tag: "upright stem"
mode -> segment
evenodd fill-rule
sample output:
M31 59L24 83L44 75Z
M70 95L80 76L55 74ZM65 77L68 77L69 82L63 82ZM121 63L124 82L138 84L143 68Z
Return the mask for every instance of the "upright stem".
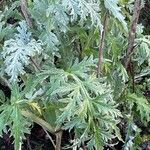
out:
M102 74L102 70L103 56L103 50L105 42L105 38L106 32L108 21L108 13L106 12L104 19L103 30L101 36L100 34L100 39L99 54L98 66L97 73L97 77L101 76L99 75Z
M61 150L61 146L62 134L62 130L58 131L60 132L55 133L56 137L56 149L54 150Z
M128 43L128 47L126 56L125 61L125 68L127 69L129 64L131 60L131 54L132 54L135 47L134 42L135 44L135 41L136 29L140 13L141 9L141 0L135 0L134 12L133 15L132 19L131 28L129 32Z
M27 138L27 143L29 150L32 150L30 143L30 140L28 135Z
M27 0L21 0L21 10L24 16L29 27L32 28L33 26L32 20L27 10Z

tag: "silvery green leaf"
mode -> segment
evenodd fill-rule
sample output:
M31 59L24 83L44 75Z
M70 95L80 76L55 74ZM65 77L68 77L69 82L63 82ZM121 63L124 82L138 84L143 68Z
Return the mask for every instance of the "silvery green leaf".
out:
M125 18L122 14L121 12L121 8L118 6L119 2L119 0L105 0L104 2L105 6L113 15L115 17L121 22L125 30L127 31L127 24L125 20Z
M20 74L25 74L25 72L24 67L28 65L30 63L29 58L41 53L42 51L42 45L41 41L36 41L35 39L31 39L31 34L27 32L27 26L24 21L22 22L20 22L20 27L18 27L18 34L16 34L15 39L11 39L4 42L4 45L2 54L4 59L5 59L4 64L5 62L5 72L10 76L10 80L11 82L15 82Z

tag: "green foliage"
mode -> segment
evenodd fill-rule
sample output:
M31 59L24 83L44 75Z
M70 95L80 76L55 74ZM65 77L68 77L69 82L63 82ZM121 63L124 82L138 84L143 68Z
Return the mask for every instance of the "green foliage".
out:
M132 149L130 150L136 150L141 148L137 145L139 145L141 141L140 134L141 130L133 123L133 118L131 116L127 116L128 118L128 124L126 129L127 133L126 134L125 143L123 147L123 150L128 150Z
M5 36L9 34L11 27L9 26L5 27L5 22L3 21L4 15L1 11L0 13L0 41L2 41Z
M36 39L31 39L31 34L27 32L27 26L25 22L23 21L24 22L20 22L20 27L17 28L17 29L19 33L15 35L15 39L11 39L7 41L5 41L2 54L5 60L5 62L4 62L6 66L5 72L10 76L11 76L10 81L13 82L17 80L18 76L18 75L23 74L21 75L25 74L24 67L25 65L26 67L29 63L30 56L31 57L32 57L36 55L36 53L40 54L42 50L42 46L41 48L42 43L39 41L34 40Z
M136 104L136 107L137 113L138 111L141 117L141 122L142 120L145 124L147 121L147 124L150 120L150 104L147 100L147 99L142 97L138 97L138 96L134 94L130 94L129 96L128 94L128 100L130 105L133 107L134 104Z
M66 130L74 135L67 141L70 141L69 147L75 150L84 147L84 146L91 150L101 150L105 147L115 148L115 142L124 141L123 149L140 149L139 145L142 143L140 127L142 123L146 127L150 120L150 110L149 97L144 97L143 91L149 90L150 60L150 39L149 35L143 35L143 25L138 25L135 42L135 48L131 55L131 62L128 68L124 68L124 60L128 47L128 36L126 31L130 30L127 24L131 24L131 20L133 9L133 1L123 0L107 0L103 1L95 0L33 0L35 1L28 1L27 15L23 13L20 1L3 2L2 11L0 13L0 49L1 53L0 60L0 83L11 90L11 95L9 99L5 90L0 90L0 135L2 136L4 132L9 133L11 130L11 135L14 139L14 144L15 150L20 150L23 141L30 132L30 128L33 122L38 124L48 131L57 136L61 130ZM97 65L100 58L98 58L100 44L106 28L102 57L102 73L98 79L97 75ZM25 20L31 17L32 27L29 27ZM108 18L108 24L105 28L104 20ZM126 129L124 133L121 128ZM123 133L120 135L120 128ZM56 141L56 145L61 141ZM121 29L120 23L124 30Z
M30 121L22 115L21 110L22 112L22 105L20 105L21 101L22 101L21 96L19 92L19 91L18 87L14 86L12 89L12 95L10 100L11 101L6 103L6 102L1 105L0 110L0 134L2 137L2 131L8 133L9 129L8 131L7 126L11 127L10 128L11 134L14 138L14 144L15 150L21 150L22 141L25 137L25 133L29 134L30 133L30 129L29 128L31 125L31 121Z
M65 124L61 128L72 130L74 127L77 131L75 133L79 142L79 145L86 140L90 139L90 147L96 147L97 149L110 139L115 134L120 139L121 139L116 125L119 123L118 117L121 117L121 114L117 108L112 94L111 87L105 83L105 79L100 79L102 80L97 79L95 73L96 62L91 55L91 57L85 57L80 63L77 59L66 71L58 69L51 69L48 71L46 70L38 75L38 81L49 77L50 82L43 89L48 89L46 93L49 95L49 99L53 102L57 100L59 103L63 103L59 113L60 114L57 118L57 123L60 125ZM97 143L100 137L101 141Z
M143 28L145 28L141 25L138 26L138 31L137 33L138 37L137 36L136 42L139 46L138 50L136 54L137 56L136 61L138 61L139 65L140 65L146 61L150 67L150 50L149 52L150 46L150 36L148 35L143 35Z
M116 18L122 23L123 27L127 30L127 23L125 22L125 18L122 14L121 12L121 8L118 6L119 0L105 0L104 2L105 6L114 16Z

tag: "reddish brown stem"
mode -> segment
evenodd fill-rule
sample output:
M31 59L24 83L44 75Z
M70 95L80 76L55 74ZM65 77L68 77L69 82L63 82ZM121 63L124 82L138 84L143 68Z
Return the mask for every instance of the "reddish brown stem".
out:
M140 13L141 9L141 0L136 0L135 3L134 7L134 11L132 19L131 28L129 32L128 43L128 47L126 56L125 61L125 68L127 69L131 60L131 54L132 54L135 47L134 48L135 41L136 29Z
M56 136L56 146L55 150L61 150L61 146L62 134L62 130L61 130L55 134Z
M4 1L5 0L1 0L0 3L1 6L2 4Z
M30 58L30 59L32 63L37 71L41 71L41 68L40 67L35 60L31 57Z
M27 143L29 150L32 150L30 142L29 136L27 136Z
M97 77L101 76L99 75L102 74L102 70L103 58L103 50L105 43L105 38L106 32L108 21L108 14L107 12L104 18L103 30L101 35L100 38L99 54L98 66L97 73Z
M27 0L21 0L21 10L25 19L26 19L26 21L29 27L32 28L33 26L32 20L27 10Z
M82 146L83 150L87 150L87 146L86 148L85 144L82 144Z

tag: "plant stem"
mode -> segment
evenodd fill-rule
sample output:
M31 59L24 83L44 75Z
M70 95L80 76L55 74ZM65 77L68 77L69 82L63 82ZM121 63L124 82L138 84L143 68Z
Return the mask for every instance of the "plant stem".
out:
M102 74L102 70L103 56L103 50L105 42L105 38L106 32L108 21L108 15L107 11L104 18L104 22L102 34L100 35L100 39L99 54L98 66L97 73L97 77L101 76L99 75Z
M52 144L56 150L56 146L52 138L49 134L46 129L43 128L43 129L52 143Z
M27 143L29 150L32 150L30 143L29 136L27 138Z
M29 27L32 28L33 26L32 20L27 10L27 0L21 0L21 10L23 14L23 16L24 16Z
M61 150L61 144L62 134L62 130L58 131L60 132L55 133L56 137L56 149L54 150Z
M10 89L11 89L11 85L7 80L5 77L1 76L0 77L0 83L5 86L9 88Z
M127 69L129 64L131 60L131 54L133 51L135 47L134 46L135 41L136 29L140 13L141 9L141 0L136 0L135 3L134 7L134 11L132 19L131 28L129 32L128 43L128 47L126 56L125 61L125 68Z
M40 67L35 60L31 57L30 58L30 59L36 70L37 71L41 71L41 68Z
M5 0L1 0L0 3L1 6L2 4L4 1Z
M84 143L82 145L83 150L87 150L87 149Z
M48 130L50 133L54 134L56 134L54 133L58 131L54 131L56 130L48 123L42 119L32 113L28 111L22 110L22 112L21 112L23 116L26 116L24 117L30 118L36 123Z

